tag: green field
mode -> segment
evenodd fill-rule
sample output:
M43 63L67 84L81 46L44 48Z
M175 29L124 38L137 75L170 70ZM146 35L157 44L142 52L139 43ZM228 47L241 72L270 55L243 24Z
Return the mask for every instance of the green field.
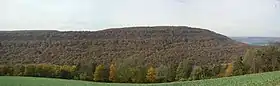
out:
M101 83L91 82L81 81L69 80L57 79L43 78L23 77L4 76L0 76L0 86L274 86L280 83L280 71L276 71L278 72L271 72L265 73L255 74L240 76L229 77L216 79L201 80L195 81L175 82L170 83L150 84L130 84L112 83Z

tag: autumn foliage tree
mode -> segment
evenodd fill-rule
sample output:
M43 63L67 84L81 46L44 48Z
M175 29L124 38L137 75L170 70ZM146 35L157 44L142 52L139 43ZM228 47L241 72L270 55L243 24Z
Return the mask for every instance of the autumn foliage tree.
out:
M13 65L9 64L5 65L0 65L0 76L18 76L39 77L58 78L69 79L84 80L102 82L108 82L108 81L120 83L141 83L170 82L182 80L197 80L213 78L248 74L249 73L256 73L263 72L276 71L280 70L280 46L265 46L255 49L251 49L246 52L244 56L239 56L230 63L218 64L209 64L199 65L194 63L198 61L188 59L183 61L178 64L170 64L166 65L162 64L160 65L148 66L145 63L145 59L136 57L138 56L127 58L120 58L116 60L110 64L104 64L96 66L97 63L93 62L86 64L65 65L43 64L19 64Z
M109 76L109 80L113 82L117 81L116 80L116 67L114 63L113 62L110 66Z
M155 82L156 80L156 73L155 68L151 67L150 67L147 72L147 73L146 77L149 82Z
M104 65L98 65L96 68L96 69L93 75L94 77L94 79L92 80L97 81L104 81L105 79L103 76L103 74L105 70L105 69Z
M234 64L230 63L227 65L227 69L225 71L225 76L228 77L226 76L231 76L233 72L233 65Z

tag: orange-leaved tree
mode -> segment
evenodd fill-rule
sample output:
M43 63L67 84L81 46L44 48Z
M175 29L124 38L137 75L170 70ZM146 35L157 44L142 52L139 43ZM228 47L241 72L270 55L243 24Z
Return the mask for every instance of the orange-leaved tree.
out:
M227 66L227 67L225 71L225 76L228 77L226 76L231 76L233 72L233 64L231 63L230 62Z

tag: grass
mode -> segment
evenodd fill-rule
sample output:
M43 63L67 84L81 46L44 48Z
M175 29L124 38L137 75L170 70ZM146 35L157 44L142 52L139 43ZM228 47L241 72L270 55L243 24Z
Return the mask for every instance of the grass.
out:
M278 84L280 84L280 71L275 71L277 72L272 72L264 73L254 74L239 76L229 77L214 79L201 80L195 81L175 82L169 83L149 84L132 84L114 83L103 83L91 82L83 81L67 80L59 79L43 78L25 77L5 76L0 76L0 86L275 86Z

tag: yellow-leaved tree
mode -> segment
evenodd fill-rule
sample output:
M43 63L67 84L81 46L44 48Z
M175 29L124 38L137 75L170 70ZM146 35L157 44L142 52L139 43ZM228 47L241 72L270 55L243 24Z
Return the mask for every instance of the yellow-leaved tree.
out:
M103 76L105 76L103 74L105 69L104 65L98 65L96 68L96 69L93 75L94 77L94 79L92 80L97 81L104 81L105 80Z
M110 66L109 79L110 81L115 82L116 80L116 67L114 63L113 62Z
M155 82L156 80L156 72L154 67L153 69L152 65L148 70L147 72L146 79L150 82Z

